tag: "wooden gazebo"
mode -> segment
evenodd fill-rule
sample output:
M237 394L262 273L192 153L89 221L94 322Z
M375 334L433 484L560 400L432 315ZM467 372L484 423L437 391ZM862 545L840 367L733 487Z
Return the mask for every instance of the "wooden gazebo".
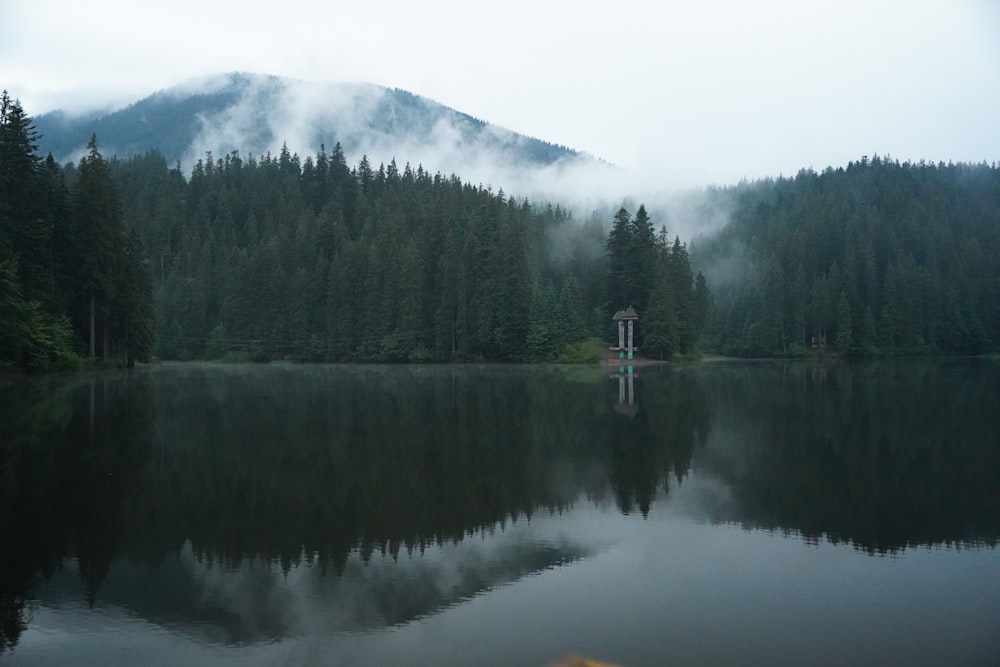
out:
M634 355L637 350L633 343L634 339L634 324L638 321L639 317L633 306L627 308L616 312L612 319L617 322L619 338L617 347L608 348L613 351L618 351L619 355L619 359L625 359L632 360ZM625 333L626 325L627 321L627 347Z

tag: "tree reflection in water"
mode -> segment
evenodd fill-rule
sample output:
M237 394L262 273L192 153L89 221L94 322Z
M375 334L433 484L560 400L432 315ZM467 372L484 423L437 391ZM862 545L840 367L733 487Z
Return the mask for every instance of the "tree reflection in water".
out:
M1000 526L1000 455L993 418L1000 401L996 364L892 364L822 369L782 364L706 364L682 367L649 367L632 374L622 410L620 380L601 369L542 367L273 367L183 365L85 378L8 379L0 389L0 514L6 534L0 557L0 630L4 646L13 647L30 616L32 591L72 560L82 581L83 595L93 604L113 563L128 563L152 572L186 549L201 561L238 569L242 563L270 563L286 572L305 562L340 576L352 554L368 563L375 554L392 559L483 535L543 512L557 515L581 503L614 504L620 512L647 514L693 473L722 482L734 499L710 515L713 520L800 533L809 538L849 542L870 553L884 553L917 544L995 544ZM563 544L525 554L522 565L492 562L449 595L466 596L525 574L586 556L577 545ZM397 620L414 618L450 603L448 597L425 596L393 611Z

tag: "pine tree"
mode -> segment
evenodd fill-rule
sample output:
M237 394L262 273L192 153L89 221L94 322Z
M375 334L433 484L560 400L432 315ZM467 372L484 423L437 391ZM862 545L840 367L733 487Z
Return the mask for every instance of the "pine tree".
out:
M88 351L91 359L96 359L98 316L102 314L101 329L107 332L106 321L113 297L114 254L120 237L121 221L121 208L108 166L97 148L96 136L92 135L88 143L88 153L79 163L77 181L72 191L74 228L73 241L75 252L72 270L78 277L75 313L81 329L88 332Z
M654 287L656 275L657 249L657 240L653 224L646 211L644 205L640 205L632 225L632 231L629 250L629 258L634 276L634 292L627 305L632 305L641 313L645 310Z
M155 319L153 305L152 283L148 268L148 263L142 243L134 227L126 236L115 278L116 286L115 291L118 297L115 307L113 324L115 336L121 345L124 364L131 368L136 362L148 362L153 356L155 337Z
M666 280L660 280L650 297L643 319L642 354L648 357L663 359L669 359L678 349L679 336L678 331L677 309L672 297L672 292Z
M630 305L629 301L635 298L634 266L630 260L630 251L633 246L631 239L633 226L630 213L623 207L615 214L606 244L607 270L606 279L607 303L606 307L609 317L617 311Z
M693 300L693 277L689 257L686 246L680 242L679 237L675 236L674 242L669 254L667 265L667 278L668 286L673 296L674 306L676 314L677 338L677 351L683 354L687 354L693 349L695 332L694 322L696 316Z
M0 259L16 257L20 284L26 298L33 299L45 293L48 282L51 241L51 227L42 215L44 198L43 180L40 176L40 162L35 154L37 137L32 119L25 113L19 101L10 97L5 89L0 95Z
M846 290L842 290L838 302L837 330L836 334L835 345L838 349L844 352L850 351L853 346L853 327L849 301L847 295Z

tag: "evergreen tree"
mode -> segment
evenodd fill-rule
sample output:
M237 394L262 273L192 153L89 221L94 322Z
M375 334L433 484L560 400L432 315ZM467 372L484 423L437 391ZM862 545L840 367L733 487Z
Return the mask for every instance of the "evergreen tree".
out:
M853 327L849 301L845 290L842 290L838 302L838 310L835 346L842 351L850 351L853 347Z
M732 223L720 234L700 245L696 265L727 266L727 274L739 273L713 301L709 316L710 343L724 353L749 354L737 331L753 332L761 354L804 353L817 337L839 347L850 315L850 349L856 354L919 354L995 350L1000 330L994 289L1000 275L993 248L1000 247L1000 230L994 222L1000 214L1000 169L995 165L911 164L880 158L851 163L846 168L825 170L821 175L807 170L790 179L765 180L711 193L716 205L732 211ZM754 308L743 306L756 300Z
M0 96L0 282L4 284L0 300L0 362L29 368L74 364L74 333L88 333L92 359L95 355L99 313L103 357L108 358L113 349L122 351L125 362L150 356L152 345L151 319L136 327L131 318L149 316L152 306L150 284L137 270L142 248L137 236L125 237L121 224L121 210L107 164L97 150L94 136L89 144L90 154L82 160L79 170L69 170L75 181L71 198L63 172L50 156L43 162L34 154L36 137L32 122L18 102L4 92ZM121 308L114 308L117 294Z
M143 246L137 234L125 232L120 198L108 164L98 150L95 135L88 142L88 154L80 161L77 179L72 189L73 225L68 231L71 239L72 254L67 260L69 270L76 278L77 289L72 298L72 309L78 329L87 332L88 352L91 359L96 359L98 334L101 339L101 357L107 361L117 349L128 366L139 360L148 360L152 354L152 290Z
M88 351L91 359L96 359L98 330L100 325L107 342L108 331L107 321L115 294L113 281L115 254L121 235L121 207L108 166L97 148L96 137L92 135L87 145L88 153L79 163L77 181L72 191L75 253L73 270L79 277L74 311L77 318L78 328L88 332ZM105 359L108 351L105 344Z
M658 255L656 234L652 222L647 213L644 205L640 205L632 225L632 231L629 241L628 258L634 277L634 292L631 296L629 303L623 305L632 305L641 313L646 310L650 295L654 288L656 273L656 263Z
M666 263L666 272L668 288L672 293L676 318L677 351L686 354L692 351L697 331L695 327L697 313L694 307L693 278L689 257L686 246L676 236Z
M39 160L35 154L37 137L31 118L25 113L19 101L13 100L5 90L0 93L0 254L8 256L29 257L38 262L39 245L49 241L35 229L39 200L42 194L38 176ZM27 268L21 267L22 273Z
M608 299L607 304L608 316L613 315L616 311L631 305L636 296L636 283L633 264L630 257L630 252L634 246L632 239L633 226L630 213L622 206L615 215L606 245L607 264L606 285Z
M668 359L679 350L679 332L678 313L668 281L664 279L658 282L650 297L648 307L644 315L643 330L642 352L646 356L663 360Z
M149 362L154 353L155 331L152 284L143 245L134 227L126 235L122 252L119 257L115 291L118 297L112 322L112 334L118 342L125 366L131 367L137 362Z

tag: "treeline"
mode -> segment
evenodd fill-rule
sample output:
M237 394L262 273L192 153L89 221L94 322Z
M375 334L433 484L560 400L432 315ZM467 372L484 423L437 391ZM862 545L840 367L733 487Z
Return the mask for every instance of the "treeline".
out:
M644 309L650 289L667 279L659 255L685 267L686 293L695 289L685 248L678 242L672 250L654 236L639 254L651 260L642 269L643 292L609 293L620 282L609 274L608 253L612 253L601 219L578 224L560 206L534 206L491 189L393 162L375 168L364 158L350 169L339 144L329 154L324 148L303 160L285 148L277 155L243 159L238 153L198 161L187 180L156 152L112 165L126 202L126 218L136 221L151 255L157 310L159 356L169 359L286 359L309 361L551 360L574 352L573 344L590 337L606 337L614 310L631 304ZM686 335L675 344L678 351L689 349L693 335ZM682 335L674 316L666 336ZM669 355L670 341L661 342L656 352Z
M152 295L139 235L125 226L119 197L108 166L92 137L88 153L76 167L61 168L50 156L44 161L36 155L37 133L21 105L4 91L0 97L0 366L26 368L76 366L83 356L128 364L151 357L153 345Z
M712 308L704 339L706 347L737 356L794 356L819 347L851 355L974 354L996 350L1000 335L1000 169L993 165L903 163L876 157L822 172L801 171L797 176L742 185L715 192L716 199L732 211L732 222L721 234L694 247L695 263L714 278Z
M575 220L560 206L530 204L484 186L394 163L375 167L365 158L350 168L339 145L303 159L284 148L277 156L205 155L187 177L155 151L135 158L104 160L93 137L87 157L65 168L36 156L32 120L5 93L0 156L0 364L22 367L64 365L85 356L133 362L150 358L327 361L553 360L594 358L605 341L617 340L611 315L632 305L639 313L637 340L642 355L664 359L701 350L739 356L797 356L823 350L843 355L977 354L997 350L1000 328L1000 169L986 165L904 164L876 157L833 169L708 191L707 205L729 210L730 225L691 250L656 227L644 207L606 219Z
M366 158L349 168L340 145L302 159L283 148L279 155L204 157L187 177L155 151L125 160L102 158L93 136L79 165L59 166L36 155L37 132L18 102L4 95L0 278L4 289L0 325L0 362L18 367L64 366L86 356L130 364L148 358L325 361L366 360L392 361L597 359L600 338L613 339L611 314L630 305L650 313L647 327L639 326L637 343L659 358L692 351L708 297L703 280L696 288L685 245L668 245L665 228L656 236L642 206L634 222L623 208L610 237L601 218L579 223L557 205L533 206L494 189L390 162L375 168Z
M644 355L667 360L675 354L689 354L694 351L696 341L706 318L709 298L706 280L702 274L693 275L687 248L677 236L670 244L665 224L657 234L644 205L640 205L634 219L624 207L615 215L607 243L607 283L608 305L612 311L629 306L637 308L641 319L638 328L638 343Z
M279 155L243 159L238 153L198 161L188 180L156 153L113 164L116 181L121 184L127 219L136 221L150 254L156 300L158 355L165 359L232 358L314 361L369 360L528 360L553 358L567 342L577 341L596 331L603 312L603 229L596 221L566 245L552 242L564 227L575 224L560 207L535 208L488 188L392 163L373 168L365 158L350 169L339 146L302 160L284 148Z

